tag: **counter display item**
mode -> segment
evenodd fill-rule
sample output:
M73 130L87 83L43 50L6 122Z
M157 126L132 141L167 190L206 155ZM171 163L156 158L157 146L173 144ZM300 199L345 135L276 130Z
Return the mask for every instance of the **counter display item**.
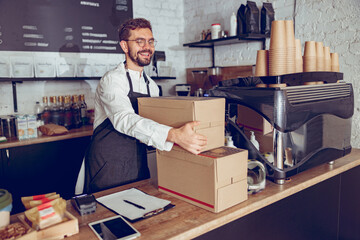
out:
M211 25L211 39L217 39L221 37L220 35L221 33L221 24L219 23L215 23Z
M8 225L10 222L10 213L12 209L12 195L8 191L4 189L0 189L0 228L1 228Z
M14 138L16 138L17 134L16 127L16 120L15 116L9 115L5 116L0 116L1 123L0 126L0 131L1 135L2 135L9 139Z
M81 195L75 196L71 199L71 202L74 207L82 216L85 215L93 213L96 211L96 201L94 196L90 194L85 194Z
M42 58L36 57L34 59L35 77L48 77L52 78L56 77L56 67L55 58Z

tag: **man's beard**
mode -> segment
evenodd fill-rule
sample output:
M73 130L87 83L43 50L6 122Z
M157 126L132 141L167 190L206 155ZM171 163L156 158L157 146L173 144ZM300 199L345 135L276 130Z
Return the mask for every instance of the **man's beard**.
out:
M145 50L137 52L132 52L131 48L130 50L129 48L129 56L132 61L136 63L141 67L149 65L151 62L151 57L148 59L142 59L137 55L144 52L148 52L152 57L153 53L151 50Z

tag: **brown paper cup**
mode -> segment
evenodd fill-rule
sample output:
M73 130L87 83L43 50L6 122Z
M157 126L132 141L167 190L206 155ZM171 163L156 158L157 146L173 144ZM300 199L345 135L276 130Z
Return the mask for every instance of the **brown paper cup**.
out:
M316 67L317 67L316 71L324 71L325 69L324 54L324 50L323 43L321 42L317 42L315 43L316 49L316 56L317 60Z
M286 83L283 83L279 84L268 84L268 87L271 88L282 88L287 86L287 84Z
M267 84L257 84L256 87L259 88L267 88Z
M268 65L269 57L268 50L258 50L257 53L256 65L255 72L255 76L268 76Z
M331 58L331 71L335 72L339 72L340 71L339 68L339 57L338 53L332 53L330 54Z
M331 65L331 71L334 72L340 72L339 67L339 65Z
M291 48L295 47L295 40L294 27L293 23L294 24L292 20L285 20L285 24L286 42L286 46L287 48Z
M283 52L273 52L271 48L269 51L269 76L273 76L282 75L287 73L287 65L286 63L287 57L285 49Z
M286 38L285 21L281 20L277 20L279 21L274 21L272 22L270 40L270 49L285 48L286 48Z
M324 47L322 42L315 42L316 54L317 57L324 57Z
M287 48L287 63L286 61L287 67L287 72L288 74L295 73L296 71L296 63L295 59L296 51L295 47L291 47L293 48Z
M300 59L296 59L295 71L296 73L301 72L303 72L303 60L302 58Z
M295 59L301 59L302 61L302 54L301 43L300 39L295 39Z
M311 57L316 57L316 52L315 41L306 41L305 43L304 52L304 56Z
M330 47L324 47L324 71L331 71L331 62Z
M316 62L316 57L308 57L304 56L303 59L303 71L306 72L311 72L316 71L317 67L316 66L317 60Z
M339 58L338 53L332 53L330 54L331 58L331 65L339 65Z
M318 83L315 81L311 82L304 82L303 85L315 85Z

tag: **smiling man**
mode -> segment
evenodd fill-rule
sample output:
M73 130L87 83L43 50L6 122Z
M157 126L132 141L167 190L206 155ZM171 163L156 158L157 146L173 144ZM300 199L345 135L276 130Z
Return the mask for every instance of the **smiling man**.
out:
M94 192L144 179L149 178L146 153L146 145L152 146L160 150L170 151L174 143L197 155L206 145L206 138L194 132L192 128L200 123L190 122L179 128L172 128L142 117L138 115L137 97L159 97L159 89L154 81L144 73L143 67L149 65L155 50L156 41L153 36L150 22L141 18L128 20L119 29L119 35L120 45L126 56L126 61L104 75L100 81L95 94L95 111L94 130L91 142L85 157L85 192Z

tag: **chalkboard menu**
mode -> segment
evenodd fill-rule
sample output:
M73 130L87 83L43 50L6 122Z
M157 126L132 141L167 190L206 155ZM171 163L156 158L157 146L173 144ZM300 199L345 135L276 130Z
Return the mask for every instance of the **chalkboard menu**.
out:
M126 20L133 17L132 0L28 0L0 0L0 51L23 51L68 52L105 53L122 53L121 49L118 43L118 27Z

